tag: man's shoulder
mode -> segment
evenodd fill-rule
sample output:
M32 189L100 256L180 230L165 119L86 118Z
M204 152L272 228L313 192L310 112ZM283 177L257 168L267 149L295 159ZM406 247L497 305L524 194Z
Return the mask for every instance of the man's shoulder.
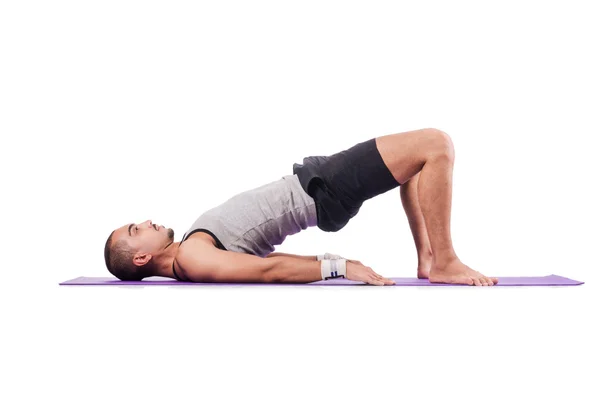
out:
M180 244L176 257L177 262L185 267L185 263L198 257L200 253L218 250L213 238L211 236L204 233L196 233L189 237L185 242Z
M188 279L190 278L190 270L197 270L202 264L202 258L207 256L215 250L219 250L210 235L203 233L195 233L183 242L180 245L176 255L175 260L178 266L178 270Z

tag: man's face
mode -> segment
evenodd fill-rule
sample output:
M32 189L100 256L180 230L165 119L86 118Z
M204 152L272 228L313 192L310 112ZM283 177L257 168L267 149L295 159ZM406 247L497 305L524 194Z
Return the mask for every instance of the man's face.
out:
M174 242L174 233L173 229L153 224L151 220L137 224L133 223L125 225L115 230L113 237L114 241L122 240L127 241L128 245L133 248L135 252L146 254L155 255L159 253L168 245Z

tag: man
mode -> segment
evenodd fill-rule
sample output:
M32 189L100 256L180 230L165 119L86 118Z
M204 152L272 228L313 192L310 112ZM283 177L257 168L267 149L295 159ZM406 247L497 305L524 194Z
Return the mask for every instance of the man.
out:
M416 245L418 256L418 278L427 278L432 282L484 286L497 285L497 279L485 276L462 263L453 249L450 228L454 148L450 136L437 129L428 128L372 138L331 156L312 156L304 158L303 164L294 164L292 174L257 188L239 194L201 215L184 235L181 242L174 242L174 231L148 221L138 224L127 224L112 232L105 245L105 259L108 270L121 280L139 280L151 276L163 276L191 282L224 282L307 283L329 278L341 277L380 286L394 284L360 262L329 254L322 256L301 256L274 252L274 246L282 243L286 237L316 225L323 231L334 232L344 227L358 212L364 201L400 186L400 195Z

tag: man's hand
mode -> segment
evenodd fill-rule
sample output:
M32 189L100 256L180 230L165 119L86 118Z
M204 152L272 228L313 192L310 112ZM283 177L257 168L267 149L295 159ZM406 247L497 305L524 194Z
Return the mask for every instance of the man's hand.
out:
M364 266L360 261L350 260L346 259L346 278L350 280L357 281L361 281L369 284L382 286L387 285L392 285L396 283L392 280L384 277L374 272L372 268Z

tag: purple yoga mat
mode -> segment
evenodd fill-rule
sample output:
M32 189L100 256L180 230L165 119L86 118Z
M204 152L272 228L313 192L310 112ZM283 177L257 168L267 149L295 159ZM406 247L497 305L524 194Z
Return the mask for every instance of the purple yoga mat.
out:
M108 285L119 286L124 285L153 286L157 285L168 286L199 285L253 285L276 286L302 285L307 286L318 286L329 285L333 286L346 285L369 285L362 282L353 281L342 278L326 280L309 283L273 283L269 284L263 283L201 283L183 282L168 278L162 277L149 277L141 281L121 281L113 277L80 277L58 284L61 285ZM498 284L495 286L567 286L584 284L583 282L570 279L556 275L549 275L541 277L498 277ZM397 283L389 286L432 286L457 287L462 285L439 284L431 283L428 280L423 280L415 278L409 278L389 277Z

